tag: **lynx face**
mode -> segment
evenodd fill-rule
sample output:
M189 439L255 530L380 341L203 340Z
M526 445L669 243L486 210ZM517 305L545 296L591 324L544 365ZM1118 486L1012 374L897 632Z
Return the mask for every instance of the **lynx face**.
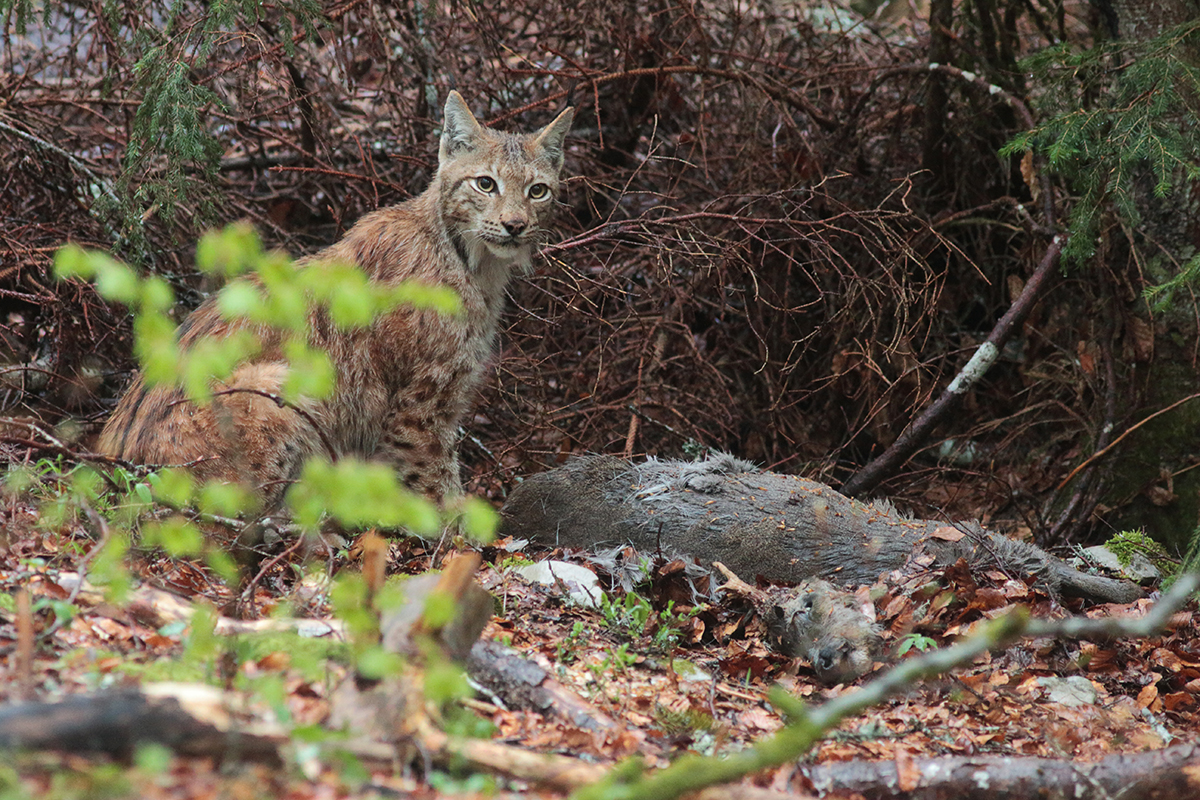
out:
M473 269L479 269L484 262L494 261L506 266L527 266L534 246L545 239L547 225L557 204L559 177L563 162L563 141L572 121L573 110L566 111L543 130L531 135L515 135L482 127L455 93L446 105L437 179L445 224L464 260Z

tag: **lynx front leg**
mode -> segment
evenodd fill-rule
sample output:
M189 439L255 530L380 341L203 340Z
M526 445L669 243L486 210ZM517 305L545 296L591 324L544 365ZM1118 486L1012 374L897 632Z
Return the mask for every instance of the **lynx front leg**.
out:
M456 430L440 429L432 425L411 420L402 420L390 427L376 454L377 459L392 464L400 481L408 488L444 506L454 502L462 493L456 447L457 441Z
M214 429L210 438L221 440L229 481L250 482L263 499L265 510L269 511L279 506L287 489L298 477L306 458L324 452L312 414L317 410L312 403L302 401L298 406L278 402L288 370L287 364L279 362L245 364L237 369L204 413L213 419Z

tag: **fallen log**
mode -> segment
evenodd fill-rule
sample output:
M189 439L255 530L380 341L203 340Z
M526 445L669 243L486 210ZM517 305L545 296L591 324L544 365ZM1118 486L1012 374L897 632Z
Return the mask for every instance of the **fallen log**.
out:
M48 749L74 753L102 753L128 760L140 744L159 744L185 755L211 757L219 760L255 760L277 765L284 763L277 750L287 739L280 726L256 721L252 712L231 693L198 684L161 683L141 689L129 689L72 697L53 703L33 702L0 707L0 751Z
M698 462L648 460L639 464L611 456L580 456L553 470L530 477L515 489L502 511L501 534L530 539L546 545L583 548L629 544L647 553L661 550L686 553L707 564L720 560L738 575L795 583L817 576L846 586L874 582L881 574L903 567L912 557L927 553L941 566L963 559L974 568L1000 568L1014 577L1029 577L1053 594L1078 596L1098 602L1129 603L1144 595L1133 583L1080 572L1035 546L986 531L976 522L952 524L904 517L885 501L869 503L845 497L826 485L800 477L758 470L752 464L721 453Z
M1044 758L985 755L932 758L907 758L902 761L857 761L826 763L805 768L806 776L820 795L830 791L877 800L1019 800L1035 797L1057 798L1108 797L1129 800L1156 800L1200 797L1200 746L1189 743L1154 751L1113 755L1094 763Z
M481 641L474 644L466 663L468 673L484 690L496 696L507 707L533 710L543 715L556 717L584 730L599 732L618 729L619 724L561 683L548 671L527 658L497 642Z

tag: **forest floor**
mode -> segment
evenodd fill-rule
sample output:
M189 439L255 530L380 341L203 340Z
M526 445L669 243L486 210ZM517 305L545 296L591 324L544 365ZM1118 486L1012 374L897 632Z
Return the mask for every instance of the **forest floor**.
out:
M784 723L766 695L776 685L816 706L873 679L870 673L852 685L822 686L807 662L771 653L750 604L734 597L697 603L678 563L661 565L631 599L616 585L609 591L614 603L594 610L570 603L562 587L532 585L506 568L525 555L513 542L501 541L485 548L477 581L496 598L496 610L481 638L501 641L548 670L607 727L588 731L549 714L507 707L486 693L467 700L465 707L495 742L538 753L563 754L592 765L607 765L636 753L652 766L664 766L684 752L729 754L777 732ZM1096 761L1112 754L1152 751L1193 738L1200 725L1200 629L1194 603L1177 613L1161 638L1102 642L1032 639L925 683L844 722L798 763L757 775L744 786L808 797L813 791L806 776L811 765L851 761L905 761L950 755L1001 755ZM315 658L271 637L218 637L213 658L197 657L185 625L150 626L128 607L73 593L64 573L88 572L94 540L85 515L52 517L26 493L5 498L0 555L0 647L5 680L0 682L0 703L44 701L164 680L198 680L234 688L276 686L276 715L299 729L326 721L334 688L349 676L347 653L336 642ZM476 794L563 796L561 790L500 775L471 774L440 765L428 771L416 761L348 766L344 760L312 758L297 731L282 766L163 753L134 755L133 763L77 753L29 753L0 771L0 793L6 797L297 798L470 796ZM959 566L930 572L920 581L860 589L864 607L877 618L893 653L901 642L942 646L1020 603L1036 617L1143 615L1151 598L1126 606L1066 605L1000 573L971 574ZM133 581L165 588L193 603L203 601L219 606L230 598L230 591L205 568L155 552L133 551L128 562ZM301 606L286 578L299 571L285 565L256 592L264 616L285 603ZM414 540L392 545L394 568L416 573L432 565L433 548ZM302 613L330 614L329 598L319 595ZM1084 678L1084 696L1067 691L1060 678ZM576 553L566 555L611 578L597 560ZM34 647L22 644L22 626L32 625ZM28 612L16 598L23 588L32 601Z

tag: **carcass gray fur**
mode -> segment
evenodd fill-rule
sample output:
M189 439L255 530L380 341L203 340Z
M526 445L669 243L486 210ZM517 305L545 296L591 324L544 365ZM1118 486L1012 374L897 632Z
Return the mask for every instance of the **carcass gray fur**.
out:
M945 566L963 558L974 568L999 568L1016 578L1031 575L1050 593L1080 596L1099 602L1129 603L1143 595L1135 584L1080 572L1035 546L990 533L975 523L956 524L904 518L885 502L866 503L846 497L824 484L794 476L762 471L742 460L722 454L695 462L650 459L639 464L611 456L576 457L561 467L527 478L511 495L502 512L501 533L554 546L589 548L630 544L646 553L661 550L688 553L707 565L718 560L748 580L759 574L771 580L797 583L814 576L845 585L869 583L923 551Z

